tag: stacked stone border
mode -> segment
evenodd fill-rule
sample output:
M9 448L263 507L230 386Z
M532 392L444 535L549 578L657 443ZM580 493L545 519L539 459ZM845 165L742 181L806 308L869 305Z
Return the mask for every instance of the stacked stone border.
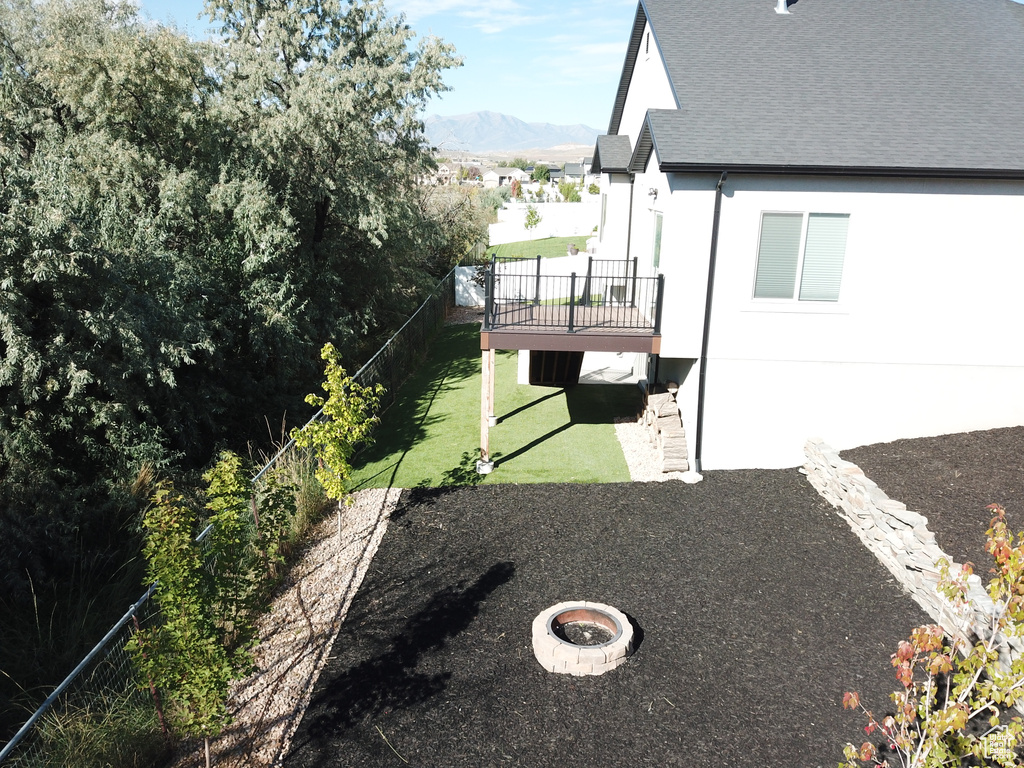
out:
M890 572L912 597L950 637L971 646L981 637L988 638L995 606L977 574L968 577L969 606L955 606L938 589L942 558L950 562L950 574L956 574L961 567L937 545L934 533L928 529L926 517L907 508L904 503L891 499L853 463L842 459L835 450L818 438L811 438L805 445L806 463L802 469L810 483L843 517L865 545ZM1024 652L1024 644L1017 638L1007 638L1014 657ZM1007 668L1011 658L1005 656L1001 660Z
M666 385L654 385L645 391L645 406L642 419L647 428L649 440L656 449L659 463L662 473L677 472L687 472L689 468L687 443L680 410L677 403L676 398L679 387L678 383L669 381Z

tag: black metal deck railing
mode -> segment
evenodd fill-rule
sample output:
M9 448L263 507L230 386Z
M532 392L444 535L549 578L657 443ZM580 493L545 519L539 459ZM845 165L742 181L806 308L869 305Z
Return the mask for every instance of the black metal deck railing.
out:
M664 277L637 277L635 260L603 260L588 258L586 273L563 275L542 274L542 258L509 260L494 257L485 276L486 305L483 330L550 331L649 334L660 334L664 284Z

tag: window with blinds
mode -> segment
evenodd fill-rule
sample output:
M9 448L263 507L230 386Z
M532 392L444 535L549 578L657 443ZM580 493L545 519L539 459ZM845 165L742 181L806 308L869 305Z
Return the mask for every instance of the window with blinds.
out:
M796 299L803 301L837 302L839 299L849 220L849 214L813 213L774 213L764 212L762 216L754 290L754 299Z

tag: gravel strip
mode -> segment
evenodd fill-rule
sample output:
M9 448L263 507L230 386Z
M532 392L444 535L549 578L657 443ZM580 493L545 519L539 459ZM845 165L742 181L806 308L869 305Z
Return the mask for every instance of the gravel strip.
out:
M342 508L340 533L336 516L324 520L311 531L307 548L291 570L267 614L259 620L259 644L255 650L256 672L232 685L227 706L235 720L211 746L211 757L218 768L261 768L279 765L307 706L317 680L328 659L343 620L387 528L389 518L396 505L402 489L372 489L353 494L353 505ZM206 765L202 741L186 741L181 744L174 768L193 768Z
M656 449L648 437L648 431L643 423L634 419L623 418L615 420L615 430L629 469L631 480L635 482L662 482L670 480L682 480L684 472L662 472Z

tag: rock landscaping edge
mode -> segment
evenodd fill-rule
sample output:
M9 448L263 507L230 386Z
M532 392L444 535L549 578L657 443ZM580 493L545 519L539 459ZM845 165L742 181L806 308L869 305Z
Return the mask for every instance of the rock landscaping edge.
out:
M968 577L968 607L955 606L938 589L942 560L948 561L951 575L959 574L961 567L936 544L934 533L928 529L927 517L908 509L904 503L891 499L853 463L842 459L837 452L819 438L810 438L805 445L806 463L801 470L818 493L836 509L863 543L890 572L920 606L949 635L965 647L973 645L979 637L988 637L995 606L977 574ZM1024 645L1018 638L1009 638L1014 658L1024 652ZM1007 657L1000 660L1008 668L1011 659Z

